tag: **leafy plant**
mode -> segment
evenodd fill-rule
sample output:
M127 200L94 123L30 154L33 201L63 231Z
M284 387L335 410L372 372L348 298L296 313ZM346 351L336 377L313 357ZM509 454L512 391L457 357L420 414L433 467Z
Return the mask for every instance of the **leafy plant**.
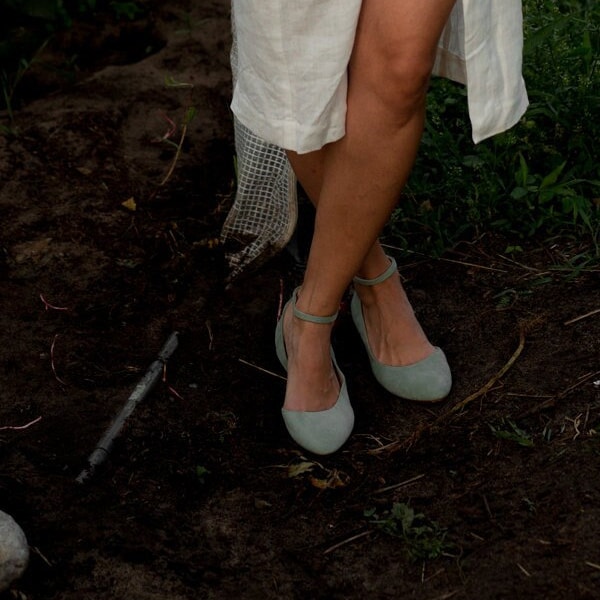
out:
M562 234L589 240L590 253L600 258L600 137L600 3L592 0L524 0L525 45L523 70L531 103L521 123L509 131L474 146L470 138L470 125L464 88L446 80L434 79L428 98L428 115L420 152L404 195L387 231L394 245L438 255L462 239L473 239L484 231L495 231L516 239L537 235L548 236Z
M498 438L514 442L524 447L533 447L534 443L529 433L520 428L510 419L503 419L499 426L495 426L489 423L489 426L493 434Z
M38 55L43 51L49 40L45 40L30 60L26 60L25 58L21 58L18 62L16 69L11 73L3 69L0 73L0 85L2 89L2 95L5 107L10 121L13 121L13 99L17 88L22 78L34 63L37 59Z
M0 9L3 14L13 15L18 15L40 19L46 21L62 21L68 19L68 14L64 4L63 0L0 0Z
M200 484L204 484L206 476L210 475L211 473L208 469L201 465L197 465L195 471L196 477L198 481Z
M195 117L197 113L195 106L191 105L186 106L183 118L180 139L177 143L169 139L170 136L164 136L162 141L164 141L175 147L175 154L170 166L166 174L161 181L159 185L162 186L168 181L172 174L181 152L186 135L188 127ZM174 82L174 80L170 79L166 82L168 87L184 88L185 89L193 90L193 85ZM175 129L173 129L174 134Z
M403 503L394 503L390 511L385 511L382 515L378 515L375 508L364 510L364 516L370 519L370 523L375 525L386 534L403 539L407 552L412 560L426 560L438 558L452 547L446 540L447 532L434 522L429 520L421 513L415 513L414 509Z
M133 20L144 13L143 9L135 2L127 1L111 1L110 6L116 15L117 19L126 18L130 20Z

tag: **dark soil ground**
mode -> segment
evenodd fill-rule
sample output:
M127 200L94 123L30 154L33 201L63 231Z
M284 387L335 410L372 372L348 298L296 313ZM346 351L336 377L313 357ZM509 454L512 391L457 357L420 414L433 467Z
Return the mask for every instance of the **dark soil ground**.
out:
M346 372L357 416L354 435L339 454L319 459L301 452L286 435L279 412L284 386L272 346L281 282L290 290L298 276L285 254L226 290L226 266L216 238L231 200L233 160L228 53L228 1L147 3L148 16L130 24L105 21L78 26L52 43L22 83L31 100L15 113L14 134L0 137L0 375L0 508L14 515L26 532L32 550L29 570L3 598L68 600L234 598L470 598L600 598L600 314L567 323L600 307L599 274L560 268L581 249L574 242L530 243L517 257L502 255L507 242L487 236L438 260L404 261L400 268L419 317L433 340L445 349L455 373L455 386L447 402L429 408L400 401L383 392L373 380L347 314L342 315L335 336L338 359ZM75 481L92 450L172 331L180 331L180 343L161 382L130 418L105 466L84 486ZM432 531L415 542L416 522L406 536L394 536L364 512L375 509L380 520L401 527L389 512L396 502L423 514ZM173 146L157 140L170 128L163 114L181 125L190 102L198 109L171 178L160 185L175 155ZM76 54L81 58L75 84L67 85L44 66ZM167 77L194 84L193 90L164 86ZM423 559L441 547L442 556Z

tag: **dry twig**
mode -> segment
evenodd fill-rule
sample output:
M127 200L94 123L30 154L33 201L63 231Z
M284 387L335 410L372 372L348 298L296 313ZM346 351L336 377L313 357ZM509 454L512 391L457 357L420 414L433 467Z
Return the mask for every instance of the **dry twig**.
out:
M378 494L397 489L411 484L425 477L424 473L419 475L411 478L402 482L381 488L374 491L373 494Z
M506 273L506 270L487 266L469 262L446 258L440 257L430 257L425 254L415 251L400 248L387 244L382 244L383 247L393 250L396 250L408 253L422 256L431 260L434 260L442 262L446 262L463 266L475 268L483 270L487 270L497 272Z
M563 325L569 325L579 321L600 313L600 308L599 308L582 315L576 317L564 322Z
M37 423L43 418L40 416L35 419L24 425L20 426L4 426L0 427L0 430L24 430Z
M179 159L184 141L186 136L188 127L195 114L193 107L189 107L186 111L179 141L176 146L176 152L169 169L167 173L164 177L162 181L160 182L159 187L164 186L170 178Z
M355 535L328 548L322 554L328 554L341 547L356 540L369 535L373 532L368 530Z
M175 166L180 156L183 143L187 130L187 124L183 124L182 131L179 142L177 145L176 152L169 169L163 179L159 185L161 187L165 185L170 178L175 168Z
M67 307L60 307L53 305L46 300L42 294L39 295L39 296L41 300L44 304L45 308L46 311L51 310L50 309L58 311L67 311L70 309Z
M238 361L246 365L256 369L260 371L270 375L276 377L285 381L286 379L287 378L276 373L263 368L258 366L243 359L239 358L238 357Z
M167 386L167 390L173 395L180 400L184 401L184 399L172 386L168 385Z
M524 568L520 563L516 563L518 568L519 568L524 575L528 577L531 577L531 573Z
M212 352L213 346L213 335L212 331L211 322L210 320L206 320L205 325L206 326L209 337L209 345L208 350Z
M163 372L162 381L163 383L166 387L169 392L180 400L184 401L184 398L168 383L167 378L167 366L166 361L163 365Z
M159 111L159 113L164 120L168 123L169 129L159 138L152 140L156 143L159 143L169 139L175 134L177 126L175 122L163 111Z
M51 368L54 375L57 381L63 385L67 386L67 383L58 376L55 365L54 356L54 352L57 339L60 335L56 334L53 339L50 350L50 354Z
M496 255L498 256L503 260L518 266L523 269L534 273L539 274L541 273L541 270L537 268L526 265L513 259L507 257L501 254Z
M283 296L284 286L283 279L280 278L279 283L280 283L279 298L277 314L277 319L275 320L279 321L282 316L283 306Z
M600 371L595 371L597 372L587 374L582 377L559 393L549 398L543 402L520 414L518 418L522 418L530 416L540 411L554 406L571 392L592 379L600 375Z
M535 322L528 325L521 325L519 333L519 343L516 349L506 364L480 389L461 401L451 407L440 415L431 423L425 424L415 430L415 432L405 440L398 440L376 449L370 451L370 454L379 454L385 452L393 452L403 449L408 449L414 445L421 437L424 433L438 426L454 414L463 409L475 400L483 396L492 389L495 384L499 381L514 364L519 357L523 350L525 345L525 332L537 323Z

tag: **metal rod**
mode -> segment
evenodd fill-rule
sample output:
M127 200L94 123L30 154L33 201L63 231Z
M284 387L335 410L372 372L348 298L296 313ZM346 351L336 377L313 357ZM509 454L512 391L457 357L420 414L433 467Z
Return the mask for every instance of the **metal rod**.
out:
M129 416L133 413L136 407L150 392L163 373L164 367L167 361L176 349L178 345L178 332L174 332L170 336L158 355L157 359L150 366L131 394L123 407L104 434L88 458L88 467L79 474L75 480L79 483L84 483L93 475L97 467L102 464L109 454L115 441Z

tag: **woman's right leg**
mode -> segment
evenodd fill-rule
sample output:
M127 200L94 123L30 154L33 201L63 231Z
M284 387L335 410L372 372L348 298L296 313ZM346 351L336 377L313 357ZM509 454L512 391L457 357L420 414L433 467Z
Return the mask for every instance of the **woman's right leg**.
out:
M455 0L364 0L349 72L348 105L345 137L319 151L321 156L315 163L310 155L290 155L294 168L301 172L304 164L321 164L322 182L318 195L315 229L305 277L297 303L299 310L314 315L325 316L335 312L345 288L355 274L372 277L380 274L379 262L383 255L376 241L395 204L410 172L422 132L426 90L438 40ZM289 410L325 410L335 403L339 386L329 358L330 326L302 322L290 314L285 314L284 328L288 359L288 382L284 407ZM426 356L431 350L424 335L416 355ZM392 354L403 353L399 345L386 343ZM394 322L391 313L383 320ZM382 328L382 335L387 336L387 328ZM395 332L403 328L391 327Z
M355 289L361 299L371 348L378 359L384 364L401 366L415 363L429 355L433 349L415 316L398 274L394 275L374 288L355 285ZM288 156L297 177L314 206L318 206L323 180L323 151L318 151L304 155L288 152ZM356 275L368 279L375 278L384 272L389 265L389 259L377 240L369 251Z

